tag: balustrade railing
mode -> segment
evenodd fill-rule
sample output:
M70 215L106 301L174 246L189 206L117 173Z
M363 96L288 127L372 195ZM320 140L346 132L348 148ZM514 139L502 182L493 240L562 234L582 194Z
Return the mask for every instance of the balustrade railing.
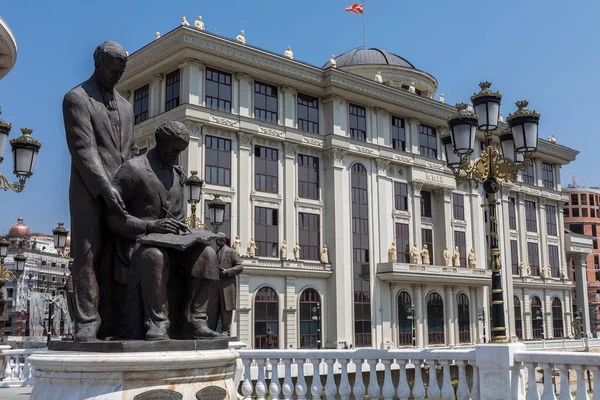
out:
M33 369L28 361L28 357L33 353L47 350L45 349L9 349L0 351L0 387L32 386L34 384Z

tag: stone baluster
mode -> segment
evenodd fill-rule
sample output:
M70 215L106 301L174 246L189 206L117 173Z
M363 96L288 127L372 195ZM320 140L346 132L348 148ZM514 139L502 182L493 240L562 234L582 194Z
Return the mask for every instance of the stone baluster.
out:
M479 371L478 366L472 365L473 371L473 379L472 384L471 395L473 399L479 399L480 397L479 373Z
M439 363L443 366L443 381L441 390L441 394L442 400L452 400L454 396L454 391L450 377L450 367L452 363L451 361L443 361Z
M544 381L543 386L543 391L541 397L542 400L556 400L553 389L552 380L553 369L553 365L544 362L541 366L543 370Z
M377 379L376 368L378 361L377 359L371 359L367 360L370 370L369 383L367 391L370 399L378 399L380 393L380 389L379 384Z
M10 364L11 356L4 356L5 358L5 365L4 376L4 380L10 380L12 377L12 370Z
M21 379L22 367L21 363L20 362L20 356L18 355L14 357L15 361L14 374L14 379L19 380Z
M352 392L352 388L350 385L348 375L348 358L341 358L337 360L341 366L341 374L339 387L338 389L341 400L349 400L350 396Z
M527 368L528 372L528 385L526 397L526 400L540 400L540 399L537 387L536 378L536 363L525 363L525 367Z
M334 359L326 359L327 369L327 378L325 388L325 395L327 400L336 400L337 389L336 384L334 380L334 375L333 371L334 365Z
M362 370L363 359L354 359L353 361L355 365L356 370L355 377L355 381L353 389L353 393L356 400L364 399L366 393L366 389L364 384Z
M23 372L23 379L26 381L30 379L31 375L29 360L29 355L25 355L24 357Z
M577 377L577 382L576 395L575 400L587 400L590 398L587 394L587 390L585 382L585 377L584 373L586 368L582 365L572 365L572 368L576 371Z
M291 400L293 396L294 392L294 388L292 380L291 371L291 365L292 359L282 359L285 366L285 373L284 380L282 388L283 395L285 400Z
M251 368L250 370L251 363L251 359L243 359L244 367L244 381L242 385L242 393L245 400L251 400L253 392L254 392L251 377Z
M458 361L458 385L456 394L457 400L467 400L471 398L471 394L468 387L465 368L468 362L466 361ZM475 380L475 375L472 379Z
M399 366L399 382L397 390L397 395L399 400L407 400L410 396L410 386L408 385L408 381L406 371L406 366L407 360L399 359L397 362Z
M511 390L512 390L511 394L513 399L521 399L525 397L525 384L523 376L523 365L521 362L515 361L513 366L510 368L511 372Z
M272 399L278 399L281 391L281 387L280 386L278 368L280 360L278 357L274 359L270 359L269 361L271 365L272 369L271 378L269 386L269 392Z
M556 366L560 373L560 387L559 400L572 400L570 389L569 374L568 366L564 364L557 364Z
M298 400L303 400L306 398L307 388L305 379L304 366L305 360L301 359L296 359L297 369L297 379L295 393L296 391L296 396Z
M317 358L312 360L313 370L313 376L311 386L311 393L313 399L321 399L322 392L323 388L321 382L320 375L320 371L321 359Z
M594 391L593 395L592 400L600 400L600 366L596 366L592 367L592 370L594 381L593 387Z
M436 360L427 360L428 369L429 377L427 392L427 397L430 399L438 399L440 395L440 391L439 386L437 379L436 372Z
M391 365L392 361L389 359L382 359L381 361L384 366L384 380L382 388L382 396L384 400L392 400L395 394L395 390L392 379L391 374Z
M257 381L255 387L255 391L257 395L257 400L265 400L266 393L267 391L265 377L265 360L261 358L256 360L257 368L258 371L257 376Z
M426 394L424 385L422 377L422 359L412 360L415 370L415 378L413 387L412 392L413 398L416 400L423 400Z

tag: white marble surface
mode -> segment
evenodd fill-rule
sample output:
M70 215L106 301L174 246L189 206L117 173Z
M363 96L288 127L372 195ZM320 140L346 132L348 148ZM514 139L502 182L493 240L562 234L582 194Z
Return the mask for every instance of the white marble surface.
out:
M153 389L169 389L183 394L183 399L195 399L198 390L210 386L218 386L224 388L227 392L226 400L233 400L237 398L234 378L238 353L230 349L223 350L137 353L105 353L59 352L48 351L31 356L30 361L35 370L35 384L31 396L31 400L44 399L59 399L63 400L78 399L110 400L117 399L132 399L137 395Z

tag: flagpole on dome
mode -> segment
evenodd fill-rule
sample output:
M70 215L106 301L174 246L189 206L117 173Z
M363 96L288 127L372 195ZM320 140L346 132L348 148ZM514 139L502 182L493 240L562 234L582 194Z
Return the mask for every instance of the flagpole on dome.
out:
M363 12L362 14L363 16L363 24L364 42L364 48L366 51L367 47L367 43L366 28L366 19L364 11ZM363 10L364 10L364 0L363 0L362 5L363 3Z

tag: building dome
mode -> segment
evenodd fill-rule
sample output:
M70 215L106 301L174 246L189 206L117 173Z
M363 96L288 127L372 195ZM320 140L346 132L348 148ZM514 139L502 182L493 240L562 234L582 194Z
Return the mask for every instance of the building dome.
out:
M392 66L415 69L414 65L405 59L399 56L380 49L374 48L367 49L360 48L351 50L340 55L334 58L338 68L362 65L381 65Z
M23 219L22 217L19 217L16 224L13 225L10 229L8 233L7 238L11 239L12 238L29 238L31 234L30 230L27 225L24 224Z

